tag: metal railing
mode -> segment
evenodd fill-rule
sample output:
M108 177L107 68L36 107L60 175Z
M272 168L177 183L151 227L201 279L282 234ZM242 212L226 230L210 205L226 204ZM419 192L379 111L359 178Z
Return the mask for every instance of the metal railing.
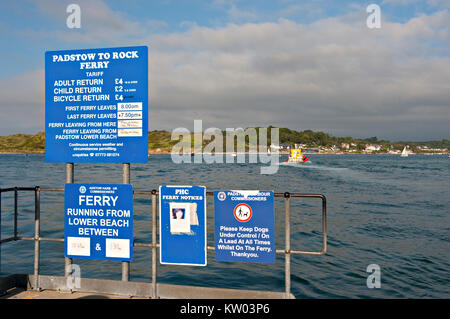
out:
M295 193L284 192L286 193L274 193L274 196L284 198L285 222L285 242L284 249L276 249L276 254L285 254L285 298L291 297L291 255L324 255L327 250L327 242L326 197L321 194ZM31 286L36 290L41 290L39 269L40 265L40 242L64 242L64 238L49 238L40 236L40 213L41 192L64 192L64 188L42 188L37 186L35 187L16 187L0 189L0 255L1 253L1 245L9 242L22 240L34 242L34 273L32 277L34 281ZM318 198L322 200L322 251L300 251L291 249L291 219L290 204L291 198ZM152 249L152 270L151 293L148 297L154 298L158 298L157 283L157 249L161 246L157 241L157 201L159 192L155 190L149 191L134 190L132 195L145 195L150 196L152 204L152 239L151 243L133 243L133 247L144 247ZM34 224L34 237L29 237L19 236L17 219L18 215L18 192L25 191L34 192L35 209ZM2 193L14 192L14 211L13 236L3 239L1 238L2 202ZM122 281L128 281L129 275L129 262L125 266L122 261ZM70 266L72 261L65 257L65 277L67 278L71 273ZM207 246L207 250L214 251L215 247L211 246ZM207 196L213 196L215 192L207 191Z

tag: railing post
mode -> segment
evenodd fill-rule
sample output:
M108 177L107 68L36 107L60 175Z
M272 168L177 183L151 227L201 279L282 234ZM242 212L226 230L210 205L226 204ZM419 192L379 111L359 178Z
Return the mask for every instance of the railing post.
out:
M157 246L156 248L157 242L157 201L156 190L152 190L152 298L154 299L158 298L157 295Z
M35 235L34 240L35 244L34 261L34 290L40 291L39 284L39 271L40 249L40 187L36 185L35 190Z
M74 163L66 163L66 183L74 183Z
M322 223L323 241L323 253L325 254L327 251L327 232L326 213L327 215L326 208L326 197L324 196L322 196Z
M122 183L125 184L130 184L130 163L123 163L122 166L122 171L123 169L122 176ZM122 261L122 281L129 281L130 273L130 263L127 261Z
M66 183L74 183L74 163L66 163ZM72 263L72 259L70 258L65 257L65 271L64 273L66 278L70 276L71 276L72 272L72 266L71 268Z
M290 195L289 191L284 193L285 203L285 288L286 298L290 298L291 282L291 268L290 261L291 257L290 236Z
M18 236L17 224L18 214L18 191L16 186L14 189L14 240L16 240Z
M1 248L2 242L1 244L2 232L2 207L1 202L2 196L1 198L2 194L1 189L0 190L0 273L1 271ZM1 294L1 290L0 292Z

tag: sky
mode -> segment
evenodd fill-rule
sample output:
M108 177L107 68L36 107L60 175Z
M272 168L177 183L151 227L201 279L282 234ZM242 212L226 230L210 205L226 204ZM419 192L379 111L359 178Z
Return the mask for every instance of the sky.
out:
M376 136L380 139L420 141L450 138L450 0L381 0L377 1L333 0L133 0L124 1L90 0L47 0L25 1L1 0L0 5L0 135L44 132L44 52L52 50L79 49L145 45L149 47L149 130L185 127L192 131L194 120L203 119L203 128L216 127L220 129L272 125L298 130L321 130L336 136L371 137ZM66 8L73 2L81 7L81 29L68 29ZM381 28L368 28L366 22L370 14L365 9L373 2L381 8Z

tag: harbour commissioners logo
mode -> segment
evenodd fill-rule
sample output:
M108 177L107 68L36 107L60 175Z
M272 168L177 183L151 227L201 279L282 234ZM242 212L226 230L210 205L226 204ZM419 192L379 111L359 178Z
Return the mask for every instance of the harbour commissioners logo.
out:
M184 163L205 163L209 164L216 163L248 163L256 163L267 164L260 167L260 174L273 174L277 173L279 166L279 128L271 127L269 133L268 128L259 127L257 128L228 128L224 131L217 128L209 128L203 131L202 120L194 120L194 132L192 133L186 128L177 128L172 131L171 138L172 141L179 141L171 148L171 157L173 162L177 164Z
M218 200L223 201L226 199L226 195L225 192L219 192L217 196L218 198Z

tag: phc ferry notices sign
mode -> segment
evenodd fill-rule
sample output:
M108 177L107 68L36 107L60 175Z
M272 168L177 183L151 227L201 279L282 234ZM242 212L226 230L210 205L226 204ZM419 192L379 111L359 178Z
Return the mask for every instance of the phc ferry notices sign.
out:
M266 191L231 190L227 191L214 191L215 244L215 257L216 261L231 261L248 262L271 263L275 263L274 212L274 196L272 191Z
M207 262L206 212L206 188L203 186L168 186L164 185L159 188L160 228L160 263L165 264L172 264L198 266L206 266Z
M49 51L45 53L45 158L47 162L129 163L143 163L148 161L148 49L145 45L136 47L126 47L61 51Z
M133 235L133 193L132 186L128 184L65 184L65 225L64 229L65 237L65 256L69 258L77 258L132 261Z

